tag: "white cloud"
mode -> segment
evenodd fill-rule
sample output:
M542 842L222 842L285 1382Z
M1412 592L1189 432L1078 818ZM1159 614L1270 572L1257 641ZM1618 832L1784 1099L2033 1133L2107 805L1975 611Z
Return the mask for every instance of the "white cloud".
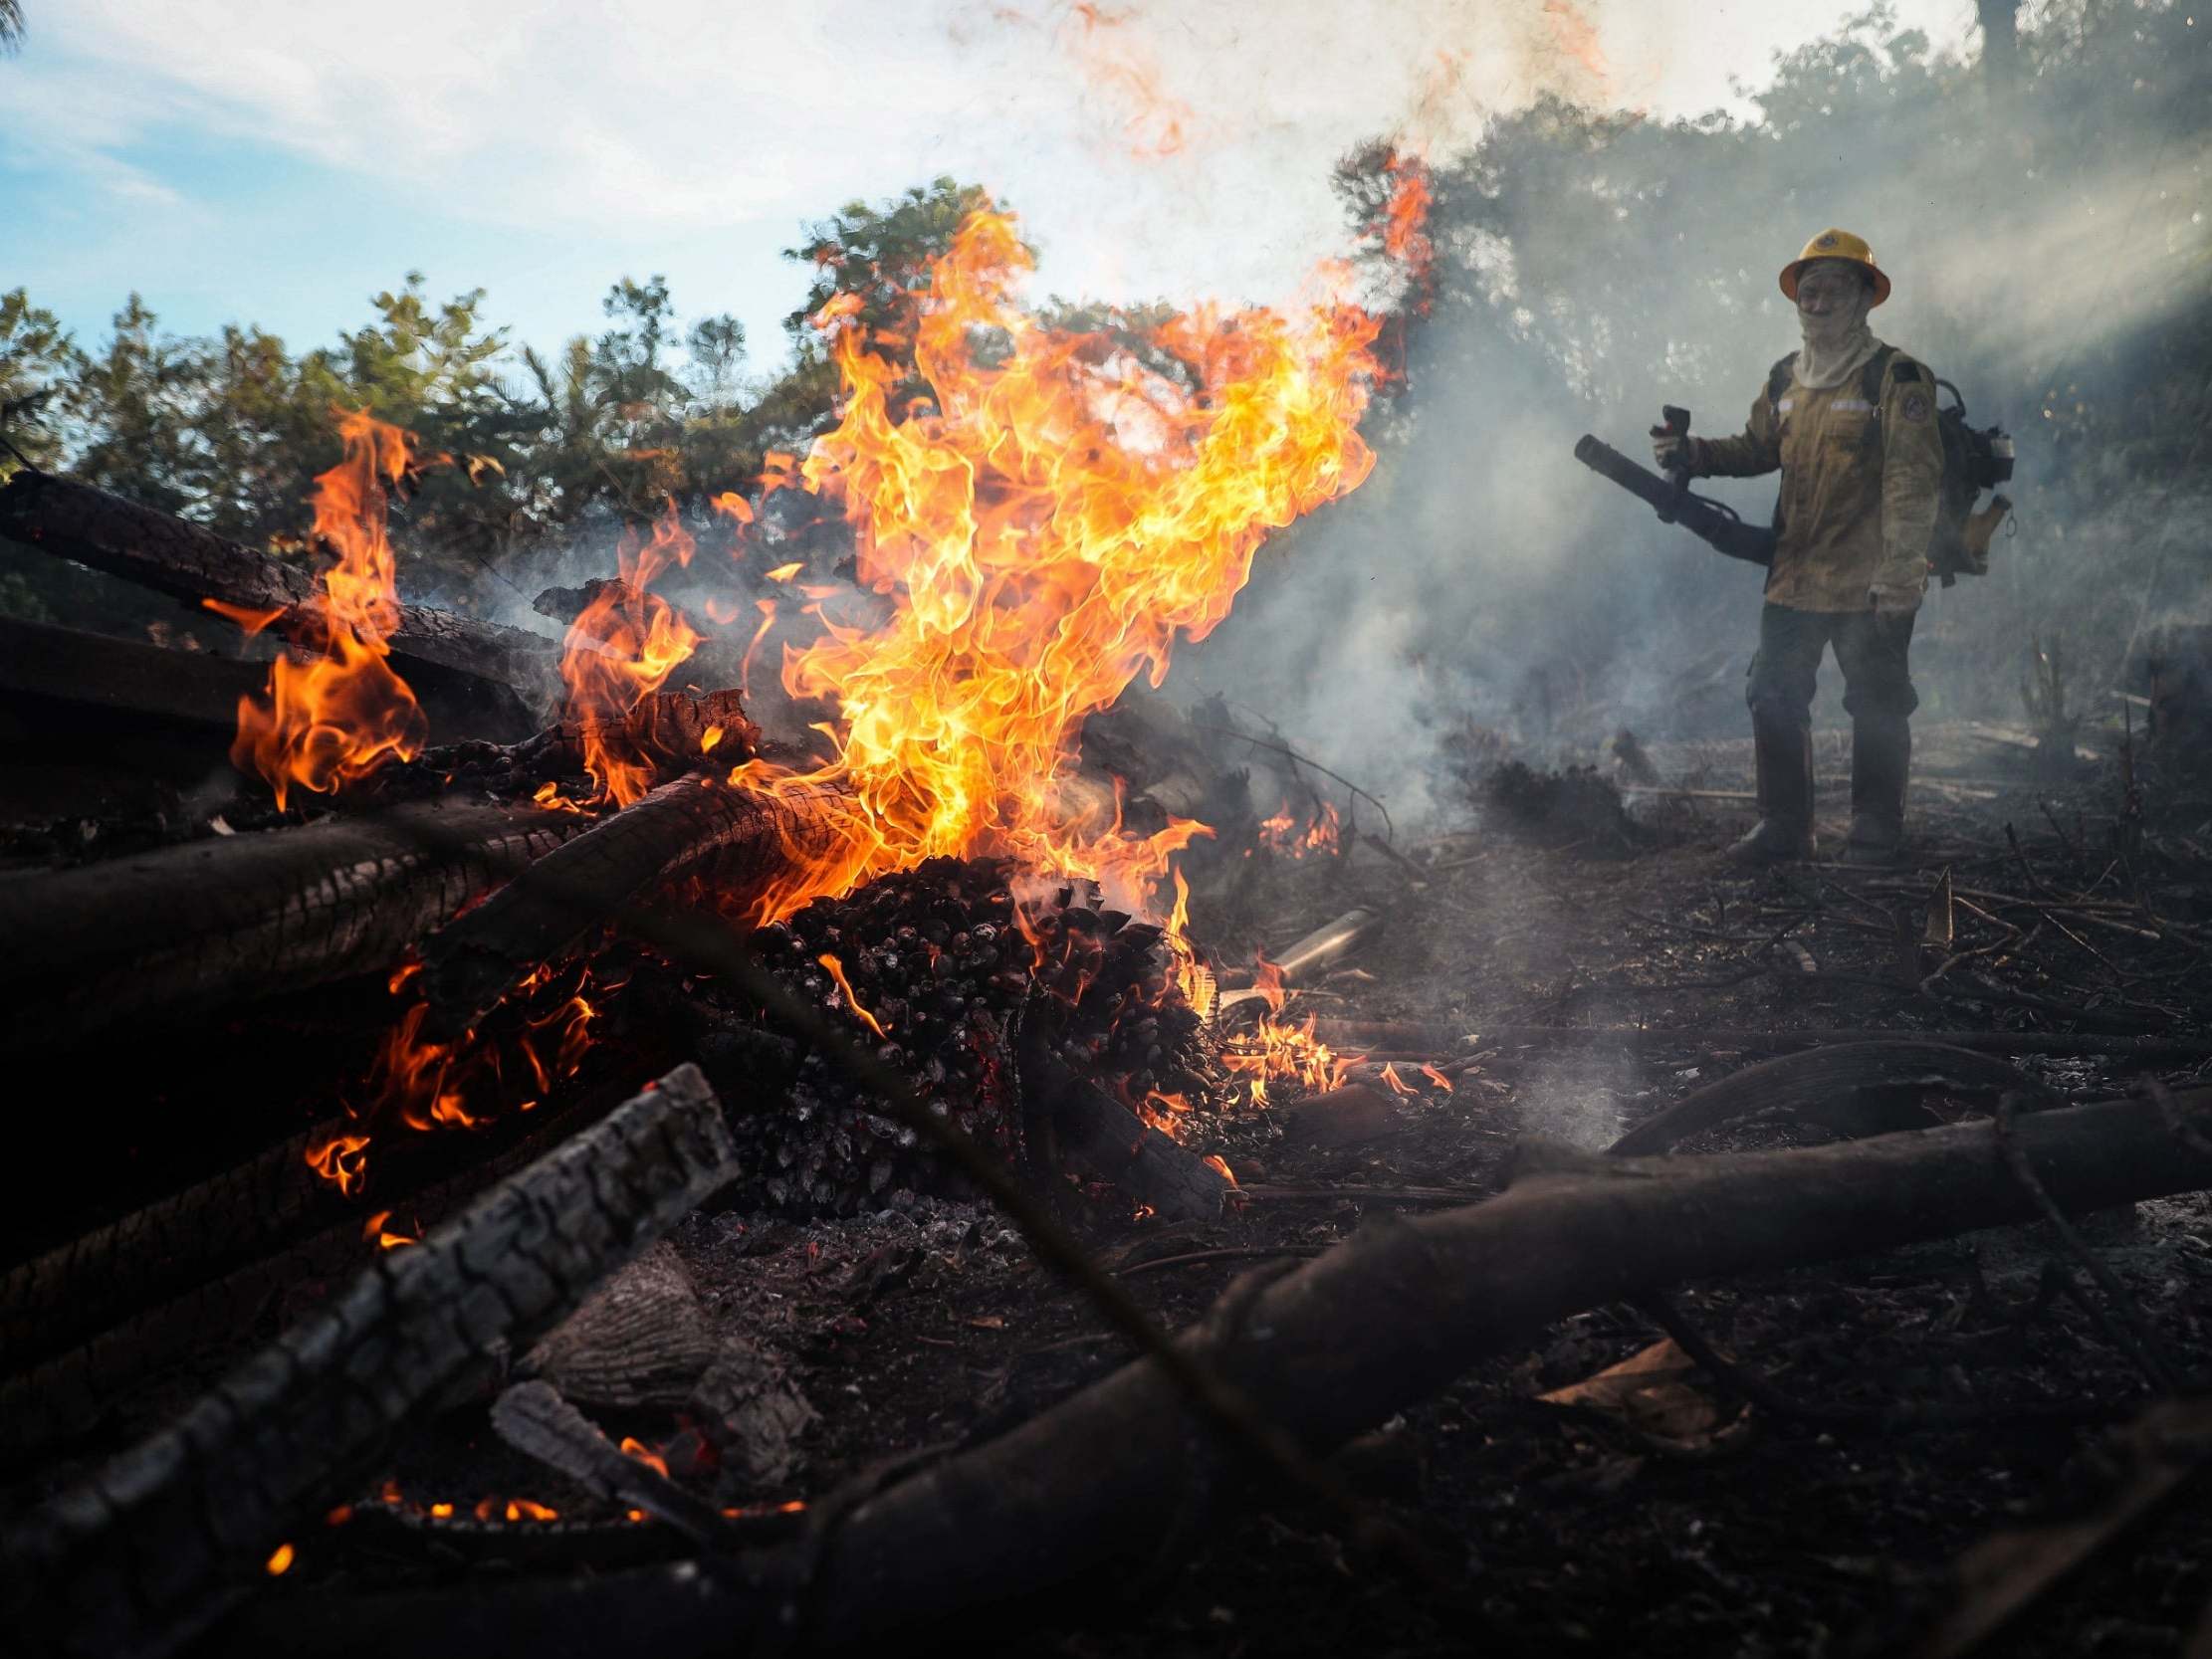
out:
M672 234L765 217L792 220L947 171L992 185L1023 211L1053 287L1101 293L1280 294L1337 235L1326 169L1353 141L1395 128L1446 148L1492 112L1547 90L1680 108L1713 103L1726 72L1756 75L1775 48L1834 22L1843 0L1726 7L1670 0L1409 0L1379 9L1316 0L1179 5L1156 0L1084 13L1056 0L850 0L791 11L709 0L665 0L649 9L588 0L542 7L478 0L361 8L287 0L78 0L38 11L32 50L12 68L33 125L63 135L48 144L115 188L163 188L111 152L169 121L434 192L442 211L529 229L660 226Z

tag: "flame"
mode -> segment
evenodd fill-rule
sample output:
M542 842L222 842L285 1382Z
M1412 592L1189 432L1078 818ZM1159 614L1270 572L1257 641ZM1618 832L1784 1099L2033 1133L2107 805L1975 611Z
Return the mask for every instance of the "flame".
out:
M596 788L593 802L628 806L654 786L654 767L638 753L623 729L625 718L691 656L702 637L676 609L649 588L671 565L688 565L696 548L671 503L645 541L626 533L617 551L618 581L606 585L575 619L565 637L560 673L567 689L567 716L578 726L585 769Z
M1419 1093L1398 1074L1395 1063L1385 1063L1381 1073L1381 1079L1394 1093L1403 1096L1413 1096Z
M625 1454L652 1468L665 1478L669 1472L665 1459L658 1451L629 1436L624 1436L620 1443L620 1450Z
M296 1550L293 1544L287 1542L280 1545L266 1560L265 1569L270 1576L280 1576L286 1573L294 1563L296 1558Z
M304 1160L319 1176L335 1184L343 1195L350 1196L359 1191L365 1179L366 1149L370 1142L367 1135L341 1134L321 1146L309 1148Z
M1205 828L1188 822L1142 840L1114 832L1081 843L1058 828L1047 802L1086 716L1111 704L1141 672L1159 684L1177 636L1204 637L1225 614L1267 532L1360 485L1374 460L1355 428L1382 373L1370 349L1380 320L1333 294L1296 311L1197 311L1141 326L1149 344L1185 365L1183 382L1138 359L1113 333L1052 332L1016 309L1013 294L1032 266L1009 215L986 210L969 217L916 305L913 360L935 395L894 421L891 396L902 373L855 323L830 318L830 352L845 389L842 418L798 466L801 487L840 500L857 532L859 581L894 600L891 616L869 632L822 618L823 637L785 656L783 684L794 697L829 699L839 711L831 762L808 772L747 767L744 781L773 793L835 784L847 792L840 844L765 896L755 918L763 923L933 855L1004 855L1043 872L1093 878L1119 901L1143 903L1174 852Z
M1426 166L1418 158L1394 154L1387 165L1394 184L1384 210L1383 233L1385 253L1405 266L1417 280L1426 276L1434 261L1434 243L1425 226L1434 200Z
M1273 816L1261 821L1258 833L1259 845L1293 859L1301 859L1313 853L1337 854L1341 848L1341 818L1334 804L1324 801L1313 819L1302 826L1296 821L1286 801Z
M418 457L411 435L358 409L338 415L344 459L317 479L313 534L336 553L336 561L324 575L324 593L304 606L293 648L273 661L267 693L241 699L231 757L240 770L257 773L269 783L281 810L294 787L326 794L368 775L392 759L411 759L423 746L428 726L413 694L389 665L387 638L399 624L395 557L385 530L391 489L425 465L448 464L449 456ZM274 614L226 612L247 623L274 621Z
M1425 1062L1420 1069L1422 1074L1445 1093L1454 1093L1454 1083L1450 1077L1437 1068L1434 1064Z
M1233 1189L1238 1184L1232 1171L1225 1159L1217 1154L1210 1154L1203 1158L1202 1162L1221 1175Z
M1232 1073L1248 1075L1252 1080L1249 1092L1252 1105L1263 1107L1269 1103L1265 1085L1272 1080L1294 1081L1310 1092L1319 1093L1341 1086L1355 1059L1338 1055L1315 1036L1315 1017L1309 1015L1301 1026L1292 1026L1269 1016L1253 1032L1230 1037L1221 1055L1222 1065Z

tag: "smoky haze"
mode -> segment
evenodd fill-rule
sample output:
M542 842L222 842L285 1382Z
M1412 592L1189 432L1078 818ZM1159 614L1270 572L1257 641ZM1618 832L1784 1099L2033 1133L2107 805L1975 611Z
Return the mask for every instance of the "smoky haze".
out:
M1703 435L1739 432L1771 365L1800 341L1776 273L1814 233L1836 224L1868 236L1896 287L1873 327L1963 390L1974 425L2000 422L2017 437L2016 534L2000 534L1988 576L1929 591L1913 653L1924 716L2022 720L2019 688L2030 638L2063 641L2083 713L2105 715L2128 642L2146 625L2211 616L2203 432L2212 390L2212 236L2204 214L2212 104L2201 23L2175 6L2054 6L2034 14L2014 69L1938 58L1880 14L1781 61L1752 121L1656 122L1549 102L1492 125L1471 151L1435 157L1434 303L1409 332L1407 386L1370 423L1379 466L1353 498L1276 536L1227 622L1178 659L1169 691L1190 699L1217 692L1406 809L1430 803L1442 734L1471 718L1548 759L1587 758L1622 725L1647 736L1737 735L1761 596L1758 570L1723 558L1571 459L1586 430L1644 464L1661 403L1686 404ZM1698 485L1757 523L1771 515L1775 478ZM1347 159L1347 199L1375 201L1372 156ZM1827 663L1815 720L1838 719L1838 672Z

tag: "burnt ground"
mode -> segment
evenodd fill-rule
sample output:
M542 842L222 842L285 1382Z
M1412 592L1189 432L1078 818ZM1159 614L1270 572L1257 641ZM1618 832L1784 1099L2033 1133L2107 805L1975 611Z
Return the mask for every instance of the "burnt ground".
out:
M1618 1413L1538 1400L1650 1347L1661 1334L1631 1308L1599 1307L1530 1337L1347 1452L1347 1477L1428 1547L1431 1580L1364 1554L1333 1511L1267 1491L1192 1537L1170 1537L1111 1589L1058 1601L1038 1629L963 1639L967 1649L1079 1656L1608 1651L1840 1655L1891 1647L1951 1604L1953 1557L2000 1527L2093 1503L2109 1479L2106 1437L2147 1403L2144 1378L2088 1311L2095 1299L2050 1231L2028 1227L1683 1290L1677 1304L1695 1327L1811 1415L1743 1406L1727 1381L1687 1369L1688 1427L1667 1438ZM1265 865L1193 925L1232 962L1366 903L1389 911L1388 930L1301 1001L1308 1012L1465 1033L1434 1058L1472 1063L1447 1093L1422 1080L1365 1139L1330 1148L1287 1132L1282 1111L1202 1125L1196 1137L1229 1159L1248 1195L1217 1225L1172 1227L1088 1211L1093 1244L1166 1326L1189 1325L1265 1251L1307 1252L1348 1236L1367 1212L1498 1191L1508 1150L1532 1138L1594 1150L1686 1092L1763 1056L1707 1045L1517 1043L1481 1036L1485 1026L2204 1032L2212 1022L2198 935L2143 938L2131 881L2161 917L2200 928L2212 913L2206 806L2149 782L2154 827L2133 843L2112 758L2038 781L2011 734L1923 728L1911 862L1883 874L1827 866L1745 875L1718 855L1749 818L1739 799L1642 795L1621 834L1600 788L1564 814L1519 813L1491 798L1486 820L1388 858L1361 846L1348 859ZM925 1203L909 1214L802 1225L729 1213L695 1216L674 1244L717 1322L766 1344L821 1417L780 1482L752 1486L723 1469L717 1498L731 1505L802 1499L894 1454L988 1437L1104 1374L1127 1356L1082 1296L1040 1271L1002 1221L974 1207ZM306 1541L283 1595L461 1579L490 1557L521 1565L677 1553L649 1526L558 1547L550 1528L469 1529L466 1508L489 1490L587 1512L551 1474L504 1461L472 1408L399 1454L397 1505L364 1494L351 1523ZM2041 1654L2177 1653L2212 1591L2212 1518L2185 1500L2102 1553L2003 1638L2003 1650ZM2201 1377L2212 1299L2212 1203L2196 1195L2088 1219L2084 1228L2183 1370ZM1904 983L1895 918L1918 938L1944 869L1960 899L1997 919L2032 880L2090 900L2097 925L2025 932L1957 907L1951 956L1982 949L1924 984ZM1668 783L1723 795L1746 788L1745 744L1652 748ZM2076 1099L2120 1094L2138 1080L2103 1061L2029 1059L2020 1067ZM1757 1119L1686 1143L1687 1151L1820 1142L1833 1131ZM678 1475L714 1486L669 1415L596 1413L609 1427L667 1447ZM1841 750L1823 738L1823 832L1842 841ZM1930 1103L1953 1119L1990 1109L1964 1097ZM424 1513L434 1500L459 1501L458 1524Z

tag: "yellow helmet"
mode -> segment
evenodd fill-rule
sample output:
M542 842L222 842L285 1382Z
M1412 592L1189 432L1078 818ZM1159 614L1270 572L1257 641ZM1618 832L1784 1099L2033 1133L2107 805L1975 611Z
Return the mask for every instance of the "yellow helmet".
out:
M1889 279L1878 266L1871 247L1863 238L1841 229L1831 228L1819 234L1806 244L1799 258L1784 267L1780 274L1780 291L1795 304L1800 275L1807 265L1820 260L1843 260L1862 267L1873 283L1875 294L1872 306L1880 306L1889 297L1891 286Z

